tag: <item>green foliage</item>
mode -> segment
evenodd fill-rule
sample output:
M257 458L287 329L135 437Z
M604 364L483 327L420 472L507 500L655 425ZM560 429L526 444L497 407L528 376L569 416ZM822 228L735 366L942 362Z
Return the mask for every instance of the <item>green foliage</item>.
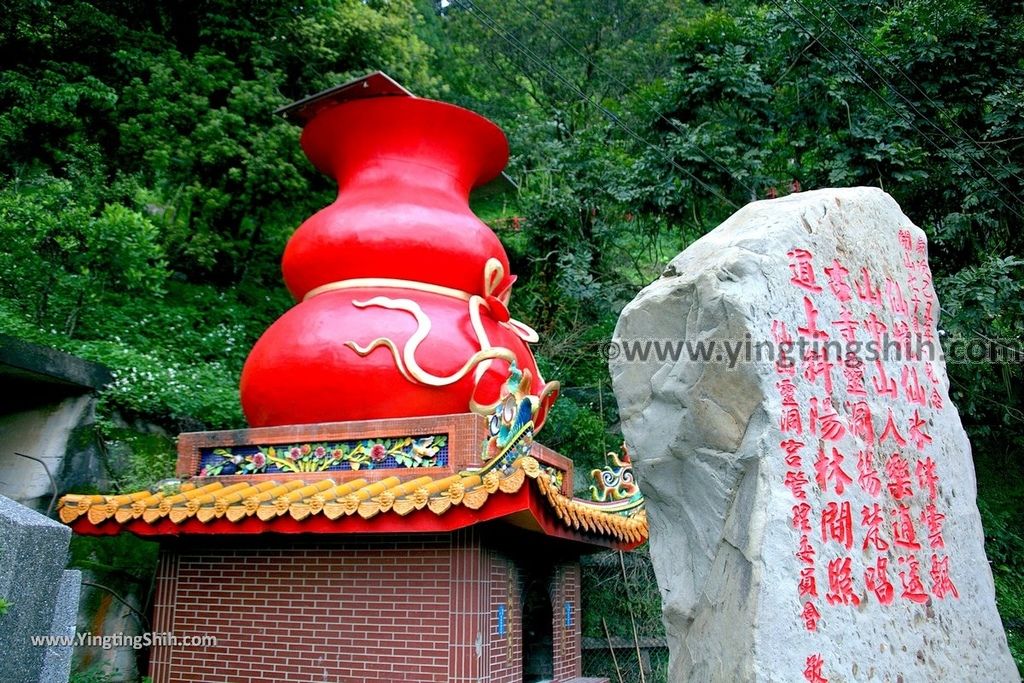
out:
M155 569L159 552L159 545L151 541L145 541L131 534L124 534L106 537L83 536L75 534L71 538L69 567L100 572L116 591L132 581L148 582Z
M113 425L109 420L101 420L99 424L100 434L103 439L110 464L109 469L113 471L115 484L118 491L136 491L149 488L155 482L173 477L177 459L175 444L173 440L161 434L140 432L134 429Z
M0 616L4 616L9 610L12 605L13 604L6 600L7 599L0 598Z
M84 671L75 671L70 675L69 683L112 683L113 678L110 674L104 673L100 668L94 668Z
M278 3L40 3L25 0L8 4L0 20L0 44L5 61L0 72L0 315L0 331L57 346L112 366L118 379L103 401L112 408L174 427L241 427L236 387L241 364L252 341L288 304L281 287L278 263L286 236L304 219L330 200L329 184L302 157L296 128L272 114L280 105L374 68L384 68L414 90L429 94L441 86L428 66L431 49L415 32L424 21L411 1L314 3L300 7Z
M978 503L985 532L985 549L990 563L994 581L997 604L1006 629L1011 651L1020 671L1024 673L1024 536L1019 532L1024 526L1024 493L1017 477L1006 476L1018 465L998 458L976 458L979 497Z

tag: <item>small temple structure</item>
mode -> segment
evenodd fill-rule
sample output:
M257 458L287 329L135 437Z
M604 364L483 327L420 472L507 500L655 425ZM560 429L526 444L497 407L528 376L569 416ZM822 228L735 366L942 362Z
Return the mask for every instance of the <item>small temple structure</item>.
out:
M580 555L602 549L632 549L648 538L646 514L626 456L596 475L591 500L574 497L572 461L534 441L558 392L558 384L543 381L529 347L538 334L507 311L514 277L499 238L469 210L469 192L499 175L509 157L506 137L495 124L463 108L413 96L383 74L377 73L289 105L281 112L303 127L301 145L314 166L339 181L339 199L304 222L287 244L283 262L284 280L298 303L269 328L253 348L243 371L240 394L250 429L181 434L176 477L141 491L116 495L66 495L59 502L59 517L79 534L108 535L126 531L161 542L152 631L175 635L154 645L149 659L153 683L323 681L500 682L581 680ZM188 637L216 636L216 646L193 647Z

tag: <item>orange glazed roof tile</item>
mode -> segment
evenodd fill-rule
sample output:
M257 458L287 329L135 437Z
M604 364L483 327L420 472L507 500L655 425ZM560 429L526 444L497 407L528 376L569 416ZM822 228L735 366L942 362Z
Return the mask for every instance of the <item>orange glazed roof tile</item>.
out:
M496 460L481 469L469 469L445 476L391 476L372 483L362 478L339 483L331 479L221 483L187 482L164 488L117 495L65 495L58 504L59 518L80 533L106 535L126 530L145 536L215 533L307 532L322 533L378 532L450 530L493 519L517 517L520 524L579 541L632 548L648 539L648 525L642 498L595 503L565 495L549 473L534 457L522 456L503 469ZM416 516L420 524L406 523Z

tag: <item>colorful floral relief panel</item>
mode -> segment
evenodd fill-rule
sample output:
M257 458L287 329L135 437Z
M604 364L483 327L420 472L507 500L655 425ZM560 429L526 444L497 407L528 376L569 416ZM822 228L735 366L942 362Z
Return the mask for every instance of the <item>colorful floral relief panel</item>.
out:
M263 446L259 445L201 449L198 476L211 476L380 469L402 469L446 466L448 462L448 435L427 435L377 439L367 439L330 442L312 442Z

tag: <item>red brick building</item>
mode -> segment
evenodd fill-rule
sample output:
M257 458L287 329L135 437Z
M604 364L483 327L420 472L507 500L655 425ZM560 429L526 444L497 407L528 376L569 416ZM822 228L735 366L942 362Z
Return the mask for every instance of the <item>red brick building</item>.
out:
M579 554L605 547L630 549L646 538L646 519L637 498L602 504L572 498L572 463L530 440L528 428L514 446L482 468L479 445L485 442L485 421L475 414L181 435L179 469L183 482L117 496L65 496L59 516L79 533L103 535L127 531L162 541L153 628L158 633L217 636L216 647L155 646L150 658L153 683L311 681L570 681L580 676ZM319 448L328 456L350 444L402 444L409 436L442 444L431 466L413 469L385 465L368 471L340 467L314 473L234 474L186 478L211 464L241 457L260 463L262 453L299 451L298 463L315 462Z
M149 667L154 683L266 683L322 681L490 682L574 681L580 677L580 554L604 548L630 549L647 539L646 514L627 459L602 472L589 501L573 497L573 462L533 441L557 395L558 383L542 381L528 346L537 333L508 315L512 278L501 242L468 210L468 190L496 176L507 160L507 144L498 127L466 110L413 97L379 73L301 102L288 110L304 126L303 147L317 166L340 179L340 199L298 229L285 255L285 277L298 302L256 344L242 375L242 402L253 429L181 434L176 478L127 495L66 495L59 503L60 518L80 534L103 535L130 532L162 544L152 627L177 637L216 636L216 646L164 640L153 646ZM451 225L458 225L462 241L451 239Z

